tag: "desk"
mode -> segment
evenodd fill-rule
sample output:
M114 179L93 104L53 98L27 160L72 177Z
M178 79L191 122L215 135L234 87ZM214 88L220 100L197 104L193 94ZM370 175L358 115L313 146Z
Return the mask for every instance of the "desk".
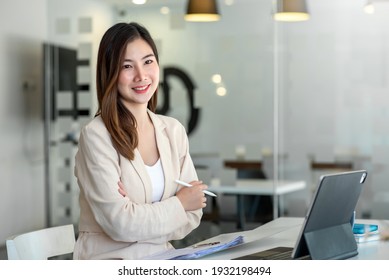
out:
M213 242L215 241L226 242L237 236L244 235L245 244L206 256L200 259L207 259L220 260L231 259L280 246L293 247L294 246L303 223L303 218L295 218L281 217L252 230L219 235L201 242L202 243ZM389 241L370 241L372 242L360 243L358 245L358 253L359 254L350 259L371 260L389 260ZM385 229L389 229L389 221L385 220L365 220L357 219L356 223L373 223L378 225L381 232Z
M306 183L303 181L292 181L278 180L278 181L263 179L239 179L236 181L236 185L230 186L209 186L208 190L218 194L233 194L238 196L237 212L240 224L239 228L244 229L245 223L245 217L243 203L243 195L268 195L275 196L275 202L273 206L273 219L278 217L278 206L282 211L283 207L283 201L281 196L285 194L301 190L306 187Z
M328 174L352 171L353 169L353 163L351 162L338 161L330 162L317 161L311 160L310 164L311 172L311 183L310 190L312 194L316 191L317 187L317 183L320 179L320 177L324 174Z
M314 170L324 170L322 169L329 170L335 170L333 171L344 170L351 171L353 168L353 164L350 162L318 162L312 161L311 164L311 169Z
M249 169L258 170L262 169L262 163L261 161L257 161L239 160L225 160L224 163L224 167L239 169Z

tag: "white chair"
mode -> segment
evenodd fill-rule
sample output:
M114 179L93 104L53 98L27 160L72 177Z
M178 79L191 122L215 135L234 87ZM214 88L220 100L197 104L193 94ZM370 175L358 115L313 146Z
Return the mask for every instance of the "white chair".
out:
M68 254L73 252L75 243L75 233L73 224L68 224L70 225L57 226L12 236L6 240L7 255L9 260L44 260L56 256Z

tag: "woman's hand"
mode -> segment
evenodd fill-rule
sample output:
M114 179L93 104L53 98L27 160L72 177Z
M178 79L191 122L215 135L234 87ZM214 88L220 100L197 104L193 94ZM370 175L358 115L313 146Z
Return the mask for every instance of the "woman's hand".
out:
M183 206L186 211L191 211L206 207L206 199L205 195L202 191L208 188L202 181L193 181L189 183L193 186L191 187L184 187L179 190L176 194L177 198L179 199Z
M125 191L123 183L120 181L118 183L119 188L118 190L120 194L124 197L128 196L127 195L127 192Z

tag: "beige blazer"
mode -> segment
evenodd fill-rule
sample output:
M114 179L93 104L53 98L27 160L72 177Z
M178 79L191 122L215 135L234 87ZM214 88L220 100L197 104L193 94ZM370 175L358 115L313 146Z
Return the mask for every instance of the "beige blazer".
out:
M149 111L149 115L155 127L156 139L165 178L165 188L161 202L152 203L152 186L151 181L139 152L135 149L135 158L132 162L117 153L112 144L110 136L100 116L96 117L81 130L78 151L75 158L75 174L80 190L79 199L80 209L79 233L73 255L74 259L139 259L150 254L173 247L168 241L181 239L198 226L202 215L202 210L186 212L175 194L180 187L173 180L178 179L189 182L198 179L193 163L189 154L188 138L184 127L176 120L170 117L155 114ZM124 197L118 193L118 180L122 180L127 192L128 196Z

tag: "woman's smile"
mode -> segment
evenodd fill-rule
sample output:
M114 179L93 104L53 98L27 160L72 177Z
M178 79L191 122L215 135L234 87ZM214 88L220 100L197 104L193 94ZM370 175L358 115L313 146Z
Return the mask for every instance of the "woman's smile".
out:
M142 94L147 93L150 87L150 84L147 85L134 87L132 89L138 94Z

